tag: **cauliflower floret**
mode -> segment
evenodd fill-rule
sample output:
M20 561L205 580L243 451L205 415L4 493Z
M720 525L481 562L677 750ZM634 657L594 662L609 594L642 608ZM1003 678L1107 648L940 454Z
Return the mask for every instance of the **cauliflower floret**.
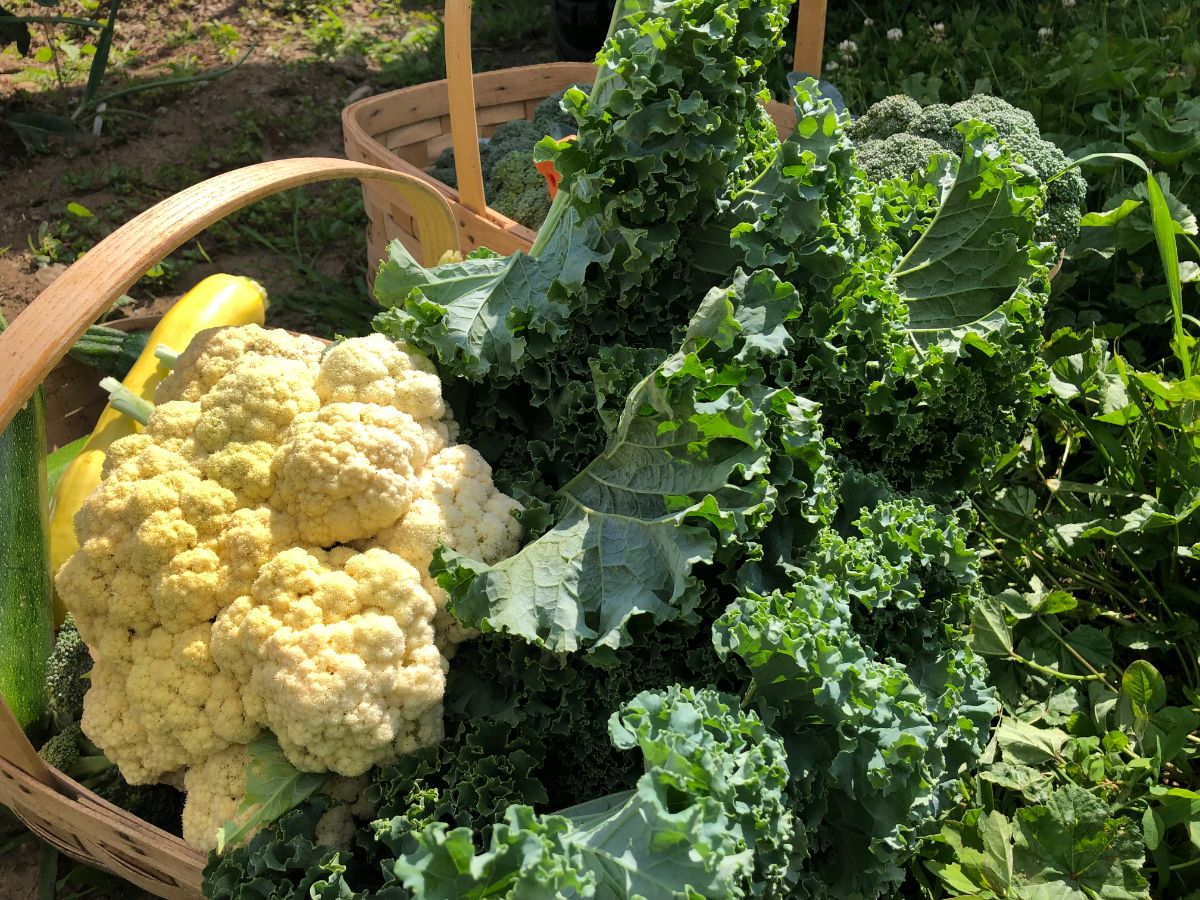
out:
M274 486L271 464L277 448L274 443L264 440L244 442L233 442L208 455L203 464L203 474L238 494L240 499L248 505L265 501L270 497Z
M434 602L422 587L419 573L401 558L377 548L360 553L344 547L328 552L317 549L292 548L277 555L264 566L249 598L240 598L219 616L213 628L215 657L222 668L248 676L242 695L248 712L273 730L287 758L300 769L333 772L353 776L441 738L441 701L445 680L445 664L435 645L433 628Z
M520 526L512 514L522 508L518 502L497 490L491 480L491 468L478 452L465 445L456 445L439 452L429 461L419 477L416 492L407 515L393 527L381 531L376 540L378 545L401 556L421 573L423 585L439 608L434 620L440 648L447 656L452 655L454 645L474 636L475 632L463 627L444 609L447 599L446 593L428 572L433 552L441 544L465 555L492 564L514 553L519 546Z
M175 400L197 401L217 384L226 374L252 355L295 360L315 370L324 347L320 340L307 336L295 336L282 329L267 330L255 325L207 329L198 333L180 355L172 370L159 384L155 393L155 403L160 404Z
M315 386L322 403L360 402L392 407L405 411L415 419L437 421L446 417L446 409L442 396L441 383L434 366L426 357L402 344L397 344L378 333L366 337L349 339L331 347L321 360Z
M420 571L426 572L434 549L441 543L467 556L492 564L514 553L519 546L520 526L512 514L522 508L517 501L500 492L492 483L490 466L477 451L467 445L454 445L443 450L430 459L420 474L408 514L393 527L380 532L377 541L380 546L402 556Z
M324 547L367 537L396 522L408 509L415 479L413 474L424 466L428 451L425 432L405 413L393 408L361 403L333 403L316 413L298 418L281 445L272 465L277 485L271 502L294 517L302 541Z
M183 837L191 846L206 852L216 849L216 836L221 827L234 819L245 794L249 755L245 746L236 745L210 757L201 764L188 770L184 778L186 797L182 819Z
M297 416L317 409L321 405L312 386L312 374L310 368L300 361L251 355L227 373L200 401L201 413L196 424L195 438L207 452L216 452L232 442L277 441Z

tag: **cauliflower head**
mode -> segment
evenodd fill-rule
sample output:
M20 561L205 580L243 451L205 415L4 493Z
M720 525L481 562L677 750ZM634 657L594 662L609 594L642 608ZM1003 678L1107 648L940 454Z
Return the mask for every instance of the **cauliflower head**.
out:
M453 646L469 636L445 610L446 596L427 573L433 552L441 544L493 564L518 549L517 502L496 490L487 463L471 448L458 444L434 365L418 353L381 335L343 341L327 348L314 339L251 325L201 332L158 388L155 409L143 431L112 443L100 484L75 518L79 549L58 571L55 583L95 661L82 717L82 728L133 784L182 780L189 795L184 817L185 839L202 849L212 848L216 830L236 810L245 787L246 746L265 730L273 732L289 762L301 770L354 776L441 739L441 699Z

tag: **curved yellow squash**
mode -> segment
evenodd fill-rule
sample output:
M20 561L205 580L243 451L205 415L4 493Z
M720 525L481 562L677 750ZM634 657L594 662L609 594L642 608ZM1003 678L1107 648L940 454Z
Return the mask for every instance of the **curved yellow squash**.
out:
M174 304L151 333L144 351L123 380L124 386L137 396L153 402L155 388L168 371L154 354L154 349L161 344L181 353L199 331L215 327L254 324L263 325L267 306L266 293L258 283L247 277L217 274L203 280ZM101 471L107 448L114 440L142 430L138 423L114 409L110 404L104 410L83 449L61 476L51 501L50 546L51 567L54 573L78 548L73 523L74 518L86 498L100 483ZM66 611L56 593L55 600L56 623L61 624Z

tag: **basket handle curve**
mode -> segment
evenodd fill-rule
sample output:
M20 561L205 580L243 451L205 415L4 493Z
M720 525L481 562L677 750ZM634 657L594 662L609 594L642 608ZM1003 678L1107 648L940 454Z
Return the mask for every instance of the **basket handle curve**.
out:
M455 219L442 195L422 181L401 172L342 159L313 157L271 161L227 172L197 184L156 204L113 232L72 265L13 320L8 329L0 334L0 431L7 424L80 335L151 267L209 226L229 214L273 194L302 185L345 178L380 181L403 197L417 221L426 266L435 264L444 251L459 248Z
M477 113L474 89L471 38L471 0L446 0L444 15L444 38L449 114L458 190L462 204L476 214L484 214L486 203L480 156Z

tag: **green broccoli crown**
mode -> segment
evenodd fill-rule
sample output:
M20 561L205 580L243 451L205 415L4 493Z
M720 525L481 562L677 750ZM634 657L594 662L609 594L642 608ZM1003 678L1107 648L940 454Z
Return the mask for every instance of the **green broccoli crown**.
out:
M540 227L549 211L551 200L547 184L542 174L535 168L532 153L525 151L517 150L508 154L499 161L493 171L489 194L489 205L510 218L534 230Z
M67 728L48 739L38 751L38 755L49 765L68 775L75 771L81 757L80 742L83 736L79 723L74 721Z
M1041 241L1053 241L1063 250L1078 237L1080 213L1086 200L1087 183L1076 168L1058 176L1071 162L1057 145L1042 138L1033 115L995 96L977 94L953 105L935 104L922 108L914 99L901 95L887 97L872 106L847 129L859 145L859 165L873 181L906 176L933 155L932 145L956 153L962 148L962 137L957 128L964 122L979 121L989 125L1011 152L1034 171L1045 188L1046 200L1037 235Z
M907 95L892 95L877 102L870 107L860 116L849 124L846 131L855 142L873 138L882 138L908 130L909 125L921 111L921 105Z
M869 139L859 145L857 156L858 163L870 180L878 182L893 178L908 178L916 171L925 169L933 156L941 154L956 158L957 154L949 153L938 141L905 132L878 139Z
M89 676L93 663L89 650L82 640L69 613L58 633L54 647L48 661L45 683L50 711L60 725L77 721L82 717L84 697L90 682Z

